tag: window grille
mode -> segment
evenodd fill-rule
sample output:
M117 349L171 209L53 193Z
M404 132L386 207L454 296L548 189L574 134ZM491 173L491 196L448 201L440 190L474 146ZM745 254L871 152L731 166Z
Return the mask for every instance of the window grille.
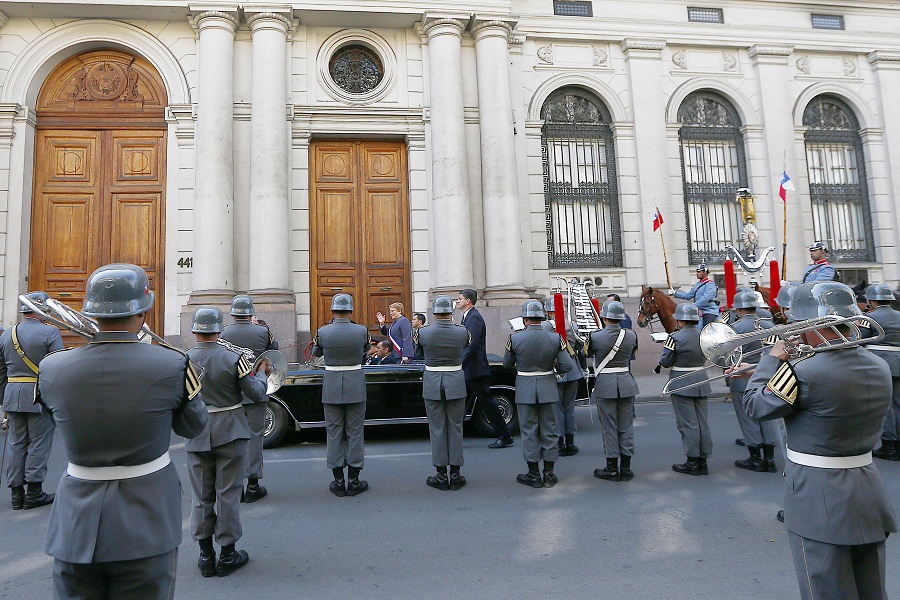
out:
M721 264L729 256L725 246L735 245L740 238L743 223L739 203L735 200L738 188L747 187L747 174L744 144L737 113L728 101L718 95L707 92L695 92L684 101L679 109L678 117L681 127L679 131L684 197L686 214L689 257L691 264L708 263Z
M550 268L605 267L622 266L620 218L615 172L614 145L609 114L600 100L584 91L569 88L553 93L543 106L542 152L545 189L545 210Z
M560 16L568 16L591 17L593 16L591 1L575 0L555 0L553 4L554 6L554 14Z
M709 23L724 23L723 9L719 8L688 7L688 19L690 22Z
M839 15L812 14L811 17L812 26L814 29L845 30L844 17Z
M865 171L865 164L858 123L854 114L845 103L835 97L821 96L814 99L804 111L803 123L808 128L805 135L805 143L815 239L825 241L833 259L839 261L874 261L874 247Z

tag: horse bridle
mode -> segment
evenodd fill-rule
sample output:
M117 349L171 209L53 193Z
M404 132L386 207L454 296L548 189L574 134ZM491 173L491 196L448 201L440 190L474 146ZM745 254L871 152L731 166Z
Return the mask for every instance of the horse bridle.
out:
M649 309L645 309L646 300L647 296L642 295L639 304L639 315L644 316L651 333L654 333L653 328L653 320L658 320L662 323L656 303L655 298L652 293L649 296Z

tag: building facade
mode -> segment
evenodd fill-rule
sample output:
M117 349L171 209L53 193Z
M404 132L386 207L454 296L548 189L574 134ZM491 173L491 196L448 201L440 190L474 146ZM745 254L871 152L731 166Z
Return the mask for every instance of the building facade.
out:
M79 307L85 279L96 266L117 260L145 266L160 302L150 322L155 330L178 343L196 304L226 304L235 292L248 292L292 357L327 318L330 296L345 291L357 299L356 319L374 327L376 312L395 300L423 313L434 294L475 287L489 324L500 336L523 299L548 293L558 277L591 277L604 289L633 296L644 283L666 285L661 238L652 229L653 213L661 211L672 283L687 286L699 261L719 272L729 245L741 247L742 217L734 192L744 186L753 191L760 244L778 248L787 239L788 279L800 278L811 241L825 239L845 277L898 284L900 106L888 95L900 87L900 14L880 1L727 0L719 2L502 0L417 2L394 0L301 1L285 4L161 1L88 3L40 1L0 5L0 313L5 323L15 320L17 294L40 288ZM795 184L784 208L777 189L784 171Z

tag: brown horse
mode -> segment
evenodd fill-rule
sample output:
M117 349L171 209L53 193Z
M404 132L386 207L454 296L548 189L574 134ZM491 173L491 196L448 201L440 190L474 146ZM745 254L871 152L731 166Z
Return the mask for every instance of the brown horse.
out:
M676 302L663 291L659 289L643 285L640 299L638 321L639 327L646 327L652 324L654 317L658 319L667 333L673 333L676 329L676 322L673 315L676 307Z

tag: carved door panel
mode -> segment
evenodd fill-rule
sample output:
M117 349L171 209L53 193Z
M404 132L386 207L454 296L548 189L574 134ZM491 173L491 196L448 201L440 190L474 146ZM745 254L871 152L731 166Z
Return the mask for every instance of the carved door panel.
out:
M355 308L353 320L377 332L376 311L387 313L388 304L401 301L410 313L409 238L405 146L397 142L342 142L315 142L311 148L311 264L312 311L311 326L313 331L330 319L330 299L339 292L353 295Z

